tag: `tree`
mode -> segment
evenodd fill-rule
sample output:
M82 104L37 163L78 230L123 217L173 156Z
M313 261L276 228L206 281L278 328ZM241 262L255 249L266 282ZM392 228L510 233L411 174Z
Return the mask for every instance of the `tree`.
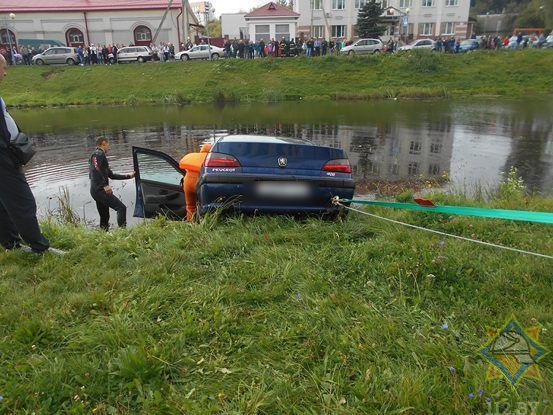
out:
M210 20L207 24L207 26L205 26L200 29L200 33L206 37L209 31L209 37L221 37L222 30L221 25L221 21L216 19L212 20Z
M364 38L377 38L385 32L387 26L380 25L381 15L383 11L381 4L376 2L375 0L370 0L359 10L357 24L357 32L359 37Z
M207 26L209 31L210 37L221 37L222 31L221 23L220 19L216 19L218 20L213 20L209 21Z

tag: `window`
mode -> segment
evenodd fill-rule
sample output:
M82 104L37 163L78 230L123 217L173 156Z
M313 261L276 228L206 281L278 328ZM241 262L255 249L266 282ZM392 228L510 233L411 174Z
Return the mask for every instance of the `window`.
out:
M290 40L290 35L289 24L276 24L275 27L275 39L279 41L284 37L286 40Z
M442 149L442 143L431 143L430 150L431 153L437 154L441 153Z
M408 175L411 176L418 175L420 170L420 167L418 162L410 162L408 165Z
M384 9L388 8L389 4L388 5L388 0L381 0L378 2L377 0L377 3L381 3L380 4L382 8L383 9Z
M146 154L142 153L138 153L137 156L138 162L140 166L140 176L141 180L145 180L169 184L176 186L181 186L182 174L179 172L165 160L155 155Z
M455 23L453 22L446 22L444 23L443 24L443 29L442 34L446 35L450 35L455 34Z
M422 0L422 7L433 7L434 5L434 0Z
M367 163L367 173L374 175L379 175L380 173L380 167L379 163L372 160L368 160Z
M433 34L433 23L422 23L420 24L419 25L419 34L423 36L432 36Z
M270 40L270 26L268 25L256 25L255 28L255 42L260 42L258 41L263 40L266 42Z
M313 26L312 29L312 34L310 34L314 37L324 38L325 37L325 33L324 26Z
M332 33L332 37L345 37L346 35L346 26L344 25L334 25L331 27Z
M335 10L341 10L345 9L345 0L332 0L332 9Z
M421 143L417 141L411 141L410 144L410 149L409 154L420 154L421 152Z
M322 4L323 0L312 0L312 9L315 10L321 10L322 8Z
M440 166L439 164L431 163L428 167L428 175L431 176L435 176L440 174Z
M355 0L355 8L358 9L362 8L365 4L366 4L367 0Z
M399 4L399 8L411 8L412 6L412 0L400 0Z
M248 27L239 27L239 29L240 39L244 39L249 38L249 34Z
M0 32L1 43L8 45L11 43L12 45L15 45L15 38L14 34L10 29L9 32L9 38L8 36L8 32L6 29L2 29ZM11 38L11 42L10 41Z
M388 169L390 174L395 175L399 175L399 165L397 164L390 164Z
M68 45L73 47L81 45L84 45L84 36L81 30L80 30L76 28L70 28L66 33L66 40Z
M146 42L150 42L152 38L151 34L151 30L148 27L144 26L138 26L134 31L134 39L135 43Z
M445 5L448 6L458 6L458 0L445 0Z

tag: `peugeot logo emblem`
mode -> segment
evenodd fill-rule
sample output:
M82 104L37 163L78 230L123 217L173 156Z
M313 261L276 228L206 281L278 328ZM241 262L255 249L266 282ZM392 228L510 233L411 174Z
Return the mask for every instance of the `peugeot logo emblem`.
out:
M286 167L287 163L287 158L285 157L279 157L278 159L278 163L279 167Z

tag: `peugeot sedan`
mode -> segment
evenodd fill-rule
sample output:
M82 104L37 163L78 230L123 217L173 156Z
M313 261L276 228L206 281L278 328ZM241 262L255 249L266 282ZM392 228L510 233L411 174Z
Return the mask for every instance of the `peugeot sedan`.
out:
M332 198L336 196L349 199L353 197L355 185L350 164L345 152L341 149L316 145L306 140L271 136L227 135L215 140L199 173L197 187L198 211L200 215L220 209L246 213L302 214L314 214L332 218L343 214L341 208L332 203ZM186 173L179 168L178 162L168 155L157 151L133 146L134 169L138 172L135 179L137 196L134 215L140 217L152 217L161 213L174 218L186 218L186 209L182 181Z
M220 57L224 56L224 49L216 46L210 45L205 45L197 45L188 50L176 53L175 56L175 60L182 60L184 61L192 59L210 59L210 51L211 53L211 59L215 60L220 58Z
M415 49L423 49L436 50L436 43L434 40L430 39L418 39L410 44L402 46L398 48L398 51L403 51Z

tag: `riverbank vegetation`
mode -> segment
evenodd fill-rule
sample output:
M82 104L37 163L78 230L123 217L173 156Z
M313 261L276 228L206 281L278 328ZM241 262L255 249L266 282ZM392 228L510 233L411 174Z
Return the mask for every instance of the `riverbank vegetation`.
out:
M517 51L477 51L473 53L454 55L417 50L407 53L364 56L331 56L311 59L305 58L199 61L76 67L58 66L21 66L10 68L9 77L2 86L2 97L12 106L46 106L100 104L123 104L127 105L151 103L183 104L206 102L264 102L314 100L348 100L397 99L490 96L514 97L549 95L553 93L553 80L548 72L553 65L553 51L528 49Z
M0 253L0 328L2 367L0 374L0 413L145 414L279 414L302 413L337 414L483 414L521 402L535 403L539 414L552 410L551 354L539 363L544 382L525 377L515 391L502 379L486 381L487 363L474 352L487 342L486 326L501 327L513 311L525 327L543 324L540 343L553 350L553 298L551 294L551 260L515 253L421 232L353 212L342 222L276 217L208 216L196 225L159 218L126 230L100 231L61 222L59 214L42 225L54 245L69 251L68 255L36 257L22 252ZM451 233L551 255L553 251L553 227L548 225L371 208L371 213ZM553 212L553 199L524 195L521 180L510 176L488 206ZM484 205L483 201L436 193L432 198L442 204Z

